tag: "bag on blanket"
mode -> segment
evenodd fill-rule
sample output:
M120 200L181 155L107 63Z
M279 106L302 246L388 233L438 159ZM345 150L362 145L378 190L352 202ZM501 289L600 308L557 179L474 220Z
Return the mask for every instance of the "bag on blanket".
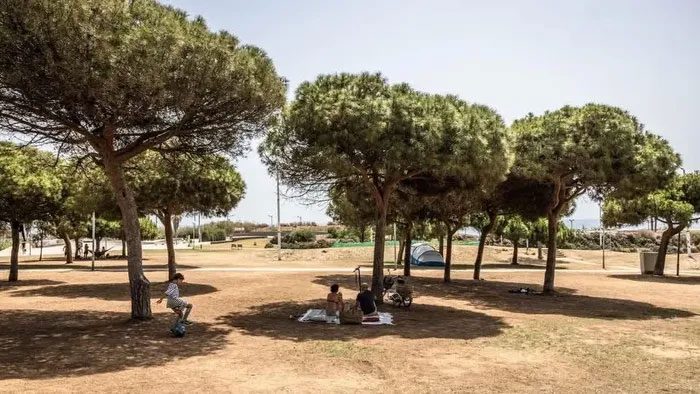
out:
M339 318L341 324L361 324L363 319L363 315L361 310L356 307L353 303L348 302L343 304L343 308L340 312Z

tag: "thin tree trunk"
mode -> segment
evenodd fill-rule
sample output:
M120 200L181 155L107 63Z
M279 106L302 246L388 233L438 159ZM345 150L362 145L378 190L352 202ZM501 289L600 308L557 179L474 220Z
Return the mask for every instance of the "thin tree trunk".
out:
M11 221L11 234L12 242L10 262L10 268L8 281L13 282L18 281L18 267L19 259L20 237L20 230L21 224L17 221Z
M439 252L441 256L445 256L444 253L444 245L445 237L444 235L440 235L438 238L439 248Z
M446 252L444 274L444 282L447 283L451 282L451 271L452 249L452 239L455 230L451 229L451 227L447 226Z
M478 250L474 266L473 280L480 280L480 273L483 257L484 250L486 239L488 235L494 227L497 214L493 213L489 213L489 222L482 230L480 236Z
M65 252L66 264L72 264L73 262L72 246L70 238L67 233L63 233L62 236L65 246Z
M127 248L124 233L122 229L121 236L121 240L120 238L122 245L121 257L127 257Z
M662 234L654 270L654 275L664 276L666 258L667 256L668 246L672 238L683 230L684 226L674 227L670 225Z
M382 304L383 276L385 240L386 220L386 209L383 209L376 221L374 242L373 273L371 290L375 297L376 304Z
M542 243L539 241L537 241L538 259L539 260L543 260L543 258Z
M362 243L366 242L366 232L367 230L365 226L361 226L359 229L359 235L361 244Z
M76 259L80 259L81 248L80 247L80 242L79 237L76 237L74 241L76 250L75 251L75 257Z
M95 246L93 252L93 254L99 251L100 250L100 246L102 238L95 237Z
M557 211L548 213L548 231L547 252L547 256L545 276L544 280L543 293L548 294L552 293L554 290L554 282L556 262L557 246L557 237L559 218L558 209Z
M518 241L516 240L517 241L513 241L513 255L511 264L514 265L518 265Z
M120 163L110 156L112 152L103 152L103 161L105 172L108 177L122 215L122 225L129 253L127 259L131 298L131 319L150 319L152 315L150 304L150 283L144 274L142 263L142 250L140 229L137 208L133 193L126 183L123 169Z
M43 259L43 248L44 234L42 230L40 237L40 252L39 261L42 261Z
M169 210L164 210L162 216L160 216L164 226L165 233L165 237L167 249L168 261L168 280L172 279L176 272L176 265L174 244L173 239L173 235L172 216Z
M397 259L397 264L400 265L403 263L403 257L405 244L405 240L401 239L399 239L399 247Z
M406 226L405 233L404 248L404 276L411 276L411 252L412 230L412 222L409 221Z

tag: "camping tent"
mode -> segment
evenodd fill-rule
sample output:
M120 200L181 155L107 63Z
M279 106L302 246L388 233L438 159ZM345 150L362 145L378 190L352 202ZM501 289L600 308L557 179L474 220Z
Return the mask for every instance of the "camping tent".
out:
M445 265L443 258L432 246L426 243L418 243L411 246L411 265L420 266L436 266L440 267Z

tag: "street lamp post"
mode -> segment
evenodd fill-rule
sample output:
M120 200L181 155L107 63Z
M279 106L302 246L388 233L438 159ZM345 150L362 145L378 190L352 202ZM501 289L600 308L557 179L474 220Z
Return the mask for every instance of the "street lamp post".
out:
M280 197L279 174L279 169L277 169L276 174L277 201L277 235L278 257L278 261L281 261L282 257L281 256L281 230L280 207Z

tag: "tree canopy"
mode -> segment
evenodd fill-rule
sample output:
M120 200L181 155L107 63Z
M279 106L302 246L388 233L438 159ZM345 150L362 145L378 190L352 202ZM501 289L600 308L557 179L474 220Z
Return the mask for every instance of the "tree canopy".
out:
M18 281L18 265L19 235L23 224L37 220L48 220L58 209L64 197L64 187L54 167L56 159L48 153L40 151L32 147L21 147L5 142L0 142L0 221L9 223L12 231L12 246L9 277L9 281Z
M154 152L148 152L135 161L134 166L127 174L135 193L137 204L140 208L156 215L164 225L168 255L169 278L176 273L175 259L173 218L187 213L198 212L206 216L215 215L225 215L238 205L245 192L245 184L240 175L224 156L213 155L202 157L190 157L183 155L165 155Z
M551 183L552 192L547 209L548 225L548 251L544 287L545 292L553 292L556 258L556 233L560 217L571 205L578 196L588 193L594 198L647 192L668 181L680 163L679 157L663 139L646 132L634 117L619 108L597 104L588 104L581 107L566 107L538 116L530 115L514 122L515 148L519 153L513 168L515 174Z
M689 226L691 222L698 219L695 215L700 213L700 172L695 172L690 174L678 175L664 188L641 196L630 198L614 198L606 200L603 209L603 223L608 226L619 226L624 224L639 225L651 217L667 225L667 229L663 232L654 271L656 275L664 275L664 270L667 250L671 238Z
M59 150L90 156L103 167L120 208L125 236L129 249L128 263L133 318L146 319L151 317L149 282L143 273L141 243L137 209L132 192L125 180L123 163L149 149L205 154L221 151L235 156L246 149L250 138L261 134L284 102L286 84L277 74L271 61L263 51L255 47L241 44L237 38L228 32L210 33L202 18L190 18L183 12L150 0L70 0L40 1L8 0L0 3L0 127L11 133L31 136L34 141L54 142Z
M500 116L488 107L469 104L453 96L428 95L414 90L405 84L390 85L380 74L349 74L323 75L312 82L302 83L296 91L295 99L286 110L280 126L271 132L261 147L261 155L271 171L278 171L283 181L290 186L304 192L326 192L332 183L352 178L360 180L369 188L376 207L374 263L372 285L375 296L380 296L383 276L384 242L387 213L391 197L399 182L424 173L439 170L459 174L467 181L481 178L498 180L505 172L509 164L505 127Z

